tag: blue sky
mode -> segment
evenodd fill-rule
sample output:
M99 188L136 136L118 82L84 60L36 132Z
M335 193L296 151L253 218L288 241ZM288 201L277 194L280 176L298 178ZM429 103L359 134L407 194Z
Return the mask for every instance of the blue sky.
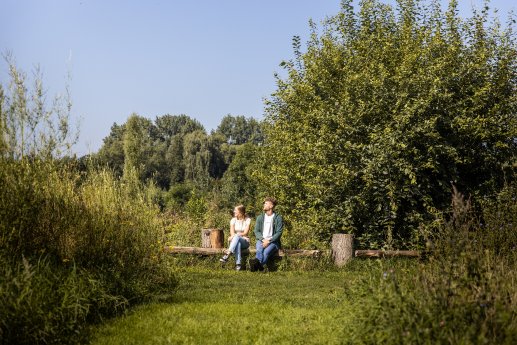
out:
M126 1L118 0L0 0L0 53L11 51L18 66L29 74L36 64L41 67L49 97L64 90L67 71L72 72L71 88L74 118L80 118L80 139L74 150L80 155L97 151L114 122L122 124L132 112L152 119L165 114L185 114L199 120L208 131L215 129L226 114L251 116L261 120L263 113L263 98L269 96L275 89L274 72L281 72L279 62L292 58L291 40L294 35L300 35L305 42L309 32L308 21L311 17L317 24L326 16L338 13L340 0L170 0ZM517 7L506 0L494 0L490 3L499 9L505 23L508 11ZM461 13L467 13L471 6L481 7L483 0L460 0ZM5 62L0 61L0 82L7 83L7 73Z

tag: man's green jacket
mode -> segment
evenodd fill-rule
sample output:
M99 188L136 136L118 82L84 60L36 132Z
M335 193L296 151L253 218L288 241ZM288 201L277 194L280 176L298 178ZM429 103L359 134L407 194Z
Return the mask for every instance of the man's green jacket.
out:
M283 220L281 215L274 213L273 222L273 231L272 235L271 242L277 242L281 248L280 238L282 234L283 230ZM257 217L256 222L254 229L254 233L257 240L263 240L263 231L264 219L265 213L263 213Z

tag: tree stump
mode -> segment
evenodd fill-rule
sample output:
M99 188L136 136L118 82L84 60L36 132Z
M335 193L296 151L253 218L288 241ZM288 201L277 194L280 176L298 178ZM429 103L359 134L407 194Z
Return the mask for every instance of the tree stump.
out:
M210 235L211 229L202 229L201 232L201 247L204 248L210 248L211 245L210 240Z
M210 232L210 244L211 248L223 248L224 246L224 234L223 230L219 229L211 229Z
M353 234L334 234L332 238L332 255L334 262L337 266L342 266L346 264L353 256Z

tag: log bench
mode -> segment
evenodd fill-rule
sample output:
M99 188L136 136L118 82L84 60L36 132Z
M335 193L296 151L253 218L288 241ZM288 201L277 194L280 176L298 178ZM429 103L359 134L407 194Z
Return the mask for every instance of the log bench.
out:
M203 248L195 247L173 246L167 246L163 249L168 253L175 254L186 254L209 255L223 255L227 248ZM331 252L328 250L311 250L289 249L280 249L276 254L277 257L283 257L287 256L292 257L312 257L316 258L326 254L328 255ZM255 254L257 250L249 248L241 251L241 255L246 255Z
M338 266L343 266L354 257L371 258L409 257L416 258L422 256L419 251L401 250L353 250L353 235L349 234L334 234L332 238L332 243L331 250L313 250L291 249L281 249L273 256L278 258L287 257L310 257L317 258L323 256L332 256L334 263ZM201 238L202 247L167 246L163 249L168 253L173 254L221 255L224 255L226 248L224 248L224 235L222 229L202 229ZM245 257L256 253L256 249L249 248L241 251L241 254Z

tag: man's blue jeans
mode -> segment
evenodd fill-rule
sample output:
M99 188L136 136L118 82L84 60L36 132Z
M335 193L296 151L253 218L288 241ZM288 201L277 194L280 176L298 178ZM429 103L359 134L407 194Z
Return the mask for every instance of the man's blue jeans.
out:
M262 242L263 241L258 240L256 244L256 257L261 265L265 265L270 257L279 249L279 245L278 242L272 242L265 248L263 247Z
M232 238L232 239L230 243L229 250L232 253L234 253L236 260L236 264L239 265L241 264L241 250L249 248L249 242L240 236L236 235Z

